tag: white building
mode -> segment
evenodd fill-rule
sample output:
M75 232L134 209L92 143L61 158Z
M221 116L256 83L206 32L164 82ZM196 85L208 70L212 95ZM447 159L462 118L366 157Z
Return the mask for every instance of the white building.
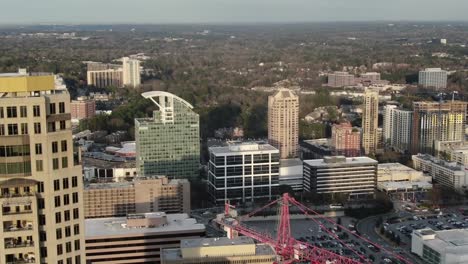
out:
M419 72L419 85L420 85L424 87L429 87L439 89L445 89L447 86L447 71L443 70L440 68L426 68L426 69Z
M416 230L412 233L411 246L411 252L421 257L424 261L424 263L433 264L455 264L468 263L468 229L455 229L451 230L435 231L429 228L426 229Z
M468 175L467 171L465 167L454 162L447 162L426 154L412 155L413 165L416 170L423 171L429 175L438 183L461 193L465 193L468 183Z
M383 163L378 165L377 177L378 181L377 187L378 189L387 193L397 193L404 194L401 198L406 198L415 194L422 193L432 189L432 178L424 175L423 172L415 170L402 164L398 163Z
M290 186L296 192L303 192L303 162L299 159L280 159L279 182L280 185L285 185Z
M399 151L404 152L410 150L411 146L412 124L413 112L399 109L394 105L387 105L384 107L383 128L383 136L384 144L388 147L392 147Z
M125 58L122 58L123 78L123 84L128 86L135 87L139 86L141 84L140 71L140 61L135 59L131 59L127 57L123 57Z
M279 150L269 144L247 143L231 143L230 145L222 147L209 147L208 181L208 189L215 203L223 203L227 200L232 200L244 202L253 201L258 198L271 199L277 194L279 183Z
M344 193L349 194L350 198L357 198L363 196L367 196L374 195L377 184L377 161L366 157L347 158L343 156L333 156L322 159L310 160L304 160L304 189L309 192L320 194Z

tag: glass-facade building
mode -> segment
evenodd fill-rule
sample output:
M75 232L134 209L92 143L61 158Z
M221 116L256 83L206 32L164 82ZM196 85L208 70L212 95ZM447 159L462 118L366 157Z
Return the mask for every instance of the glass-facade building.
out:
M209 152L210 158L208 168L208 189L214 203L221 204L228 200L242 202L252 202L257 199L266 199L270 200L278 194L279 180L279 150L268 144L245 143L233 144L226 147L213 147L209 148Z
M159 175L175 178L195 179L199 176L200 152L199 121L199 115L192 110L193 108L188 102L170 93L157 91L142 93L142 96L153 101L157 105L159 109L153 112L153 118L143 118L135 119L135 130L137 161L137 169L140 176L152 177Z

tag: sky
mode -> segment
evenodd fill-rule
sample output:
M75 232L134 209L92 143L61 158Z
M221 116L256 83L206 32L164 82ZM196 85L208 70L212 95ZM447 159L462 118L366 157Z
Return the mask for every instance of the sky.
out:
M104 24L123 23L134 24L151 23L157 24L178 23L239 23L292 22L346 21L468 21L468 0L0 0L0 24L34 24L41 23Z

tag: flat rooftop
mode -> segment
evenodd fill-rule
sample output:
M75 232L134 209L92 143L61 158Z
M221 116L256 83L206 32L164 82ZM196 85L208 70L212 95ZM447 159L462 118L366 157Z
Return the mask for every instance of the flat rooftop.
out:
M413 186L417 186L417 187L425 190L432 189L432 183L424 181L391 181L387 182L378 182L377 184L377 188L381 190L391 191L394 190L408 190L413 188Z
M424 241L425 244L439 252L445 252L448 254L450 253L460 255L468 255L468 229L451 229L453 230L434 231L436 235L434 239L429 239Z
M307 164L314 167L331 167L353 165L377 165L378 163L377 161L367 157L359 157L347 158L343 156L332 156L328 157L323 158L325 159L304 160L304 164Z
M416 157L421 159L427 161L431 162L435 164L453 171L464 171L464 166L459 165L457 162L447 162L439 159L433 156L426 154L416 154L418 155L413 155L413 157Z
M415 170L412 168L404 165L400 163L382 163L378 164L378 170L383 170L395 172L417 172L417 170Z
M298 166L302 166L303 164L302 160L298 159L300 158L296 158L294 159L281 159L280 162L280 167L289 167Z
M266 143L250 142L245 142L243 143L237 143L229 144L228 146L214 147L209 148L209 152L216 154L233 154L247 152L256 152L269 151L267 152L275 151L279 152L279 150L271 145Z
M145 235L172 232L182 233L192 231L198 231L202 232L205 231L205 225L197 223L196 219L190 218L187 214L184 213L180 214L167 214L167 225L156 227L132 228L123 227L127 224L127 217L95 218L97 219L85 219L85 238L88 239L103 237L113 237L138 235Z
M211 238L189 239L185 239L181 241L181 248L190 248L203 247L216 246L237 245L244 245L253 244L255 243L253 239L248 237L239 237L235 239L230 239L226 237L220 237L218 238Z

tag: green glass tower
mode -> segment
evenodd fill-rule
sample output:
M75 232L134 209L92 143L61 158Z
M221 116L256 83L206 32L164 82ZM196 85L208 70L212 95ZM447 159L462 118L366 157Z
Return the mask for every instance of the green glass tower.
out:
M154 111L152 118L141 118L135 119L135 131L137 158L137 167L139 175L149 177L161 175L173 178L197 179L200 161L199 115L192 110L193 106L184 100L168 92L156 91L142 93L143 97L151 100L158 106L158 110Z

